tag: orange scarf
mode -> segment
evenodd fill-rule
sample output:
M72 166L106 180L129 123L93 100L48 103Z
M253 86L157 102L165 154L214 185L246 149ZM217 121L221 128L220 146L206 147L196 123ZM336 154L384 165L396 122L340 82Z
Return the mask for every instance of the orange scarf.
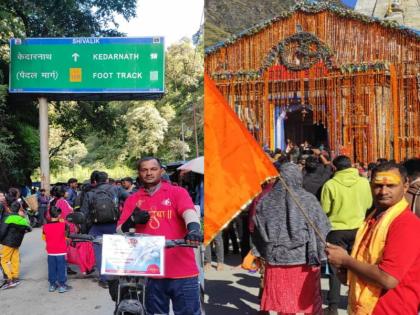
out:
M408 203L403 197L403 199L383 213L374 223L372 219L377 210L373 211L365 221L358 231L356 237L351 256L358 261L376 265L381 262L386 240L389 227L395 218L396 218L408 207ZM348 313L355 315L367 315L372 314L382 292L382 288L366 282L349 271L348 273L349 285L349 296Z

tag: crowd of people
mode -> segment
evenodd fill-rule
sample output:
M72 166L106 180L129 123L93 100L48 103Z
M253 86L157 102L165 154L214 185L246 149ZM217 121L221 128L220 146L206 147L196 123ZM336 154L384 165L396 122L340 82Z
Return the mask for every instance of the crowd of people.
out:
M204 270L209 270L214 255L218 271L223 269L225 255L232 251L246 261L252 260L251 269L257 267L261 273L261 315L273 311L279 314L338 314L341 284L349 285L348 310L350 314L418 314L420 302L420 197L420 158L412 158L401 163L380 159L364 168L363 163L354 163L345 155L332 156L324 147L313 148L307 142L298 147L289 141L286 151L267 152L281 176L264 184L262 192L241 215L216 237L206 249ZM200 217L187 190L170 183L158 158L150 157L138 161L138 178L134 180L130 177L115 181L109 178L107 172L93 171L89 181L81 185L72 177L65 185L55 185L48 194L43 188L37 193L39 225L46 243L49 291L63 293L72 288L67 283L67 274L76 273L68 264L76 264L83 275L90 275L96 270L98 285L107 289L112 280L100 272L101 246L85 242L73 244L67 240L68 233L87 233L94 236L128 231L131 227L140 233L165 236L172 239L184 238L191 244L198 244L202 239ZM165 258L166 278L148 281L147 308L155 313L168 313L170 299L176 314L200 314L198 271L192 250L187 248L169 250ZM27 205L19 189L11 188L5 193L0 193L0 220L1 264L4 281L1 289L8 289L19 285L19 248L26 234L31 228L25 209ZM322 270L329 278L328 306L322 311L321 282ZM86 224L76 224L66 219L73 212L84 213ZM188 299L179 293L189 287Z
M415 158L399 163L381 158L365 167L361 162L353 163L349 157L342 155L333 157L323 146L314 148L306 142L298 146L289 141L285 151L266 152L279 171L280 179L264 184L262 193L255 199L248 209L217 236L207 250L206 267L211 268L212 255L216 260L218 270L222 270L224 255L232 248L234 253L240 253L244 261L243 266L254 271L257 265L262 275L261 304L260 314L266 314L270 311L275 311L279 314L337 314L340 303L340 288L342 283L349 285L348 310L350 314L417 314L420 309L420 193L420 158ZM326 299L327 308L322 311L321 282L321 269L329 277L329 289ZM248 263L251 255L253 263Z
M104 171L93 171L89 181L80 186L76 178L70 178L66 184L54 185L49 193L42 189L37 192L38 210L38 225L42 230L42 236L46 243L49 291L63 293L71 289L67 282L67 275L76 273L68 264L78 265L81 274L86 275L96 272L98 285L103 288L109 288L111 296L116 296L110 289L115 289L114 280L101 272L101 245L88 242L71 242L67 237L72 233L88 234L95 237L103 235L128 232L131 227L139 233L153 235L162 235L169 239L183 239L192 246L197 246L202 242L201 215L197 210L188 191L179 185L172 184L159 159L154 157L147 157L137 161L138 176L136 180L126 177L118 181L111 180ZM180 247L166 250L164 264L165 278L148 280L146 292L149 297L146 301L146 308L153 313L168 313L171 300L175 314L196 315L201 314L200 293L198 277L199 271L193 249L189 247ZM19 250L26 232L32 231L27 215L27 198L22 198L20 190L16 188L11 188L5 193L0 193L0 224L1 264L4 280L1 286L3 290L15 287L20 284L19 275ZM82 214L86 222L74 222L69 215L77 212Z

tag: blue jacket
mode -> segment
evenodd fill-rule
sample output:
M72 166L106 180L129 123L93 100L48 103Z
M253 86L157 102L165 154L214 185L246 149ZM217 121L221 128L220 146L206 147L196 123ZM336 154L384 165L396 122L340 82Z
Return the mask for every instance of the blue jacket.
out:
M70 188L67 191L68 197L66 199L68 203L69 203L71 207L74 207L75 201L77 196L77 192L74 189Z

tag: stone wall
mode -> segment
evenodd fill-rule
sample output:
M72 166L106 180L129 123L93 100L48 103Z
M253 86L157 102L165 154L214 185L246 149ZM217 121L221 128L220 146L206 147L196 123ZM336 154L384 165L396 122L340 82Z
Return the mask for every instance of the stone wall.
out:
M358 0L355 6L355 11L365 14L369 16L373 16L382 19L396 20L398 23L414 29L420 30L420 2L417 0L399 0L400 6L403 12L393 12L387 15L388 10L390 1L388 0Z

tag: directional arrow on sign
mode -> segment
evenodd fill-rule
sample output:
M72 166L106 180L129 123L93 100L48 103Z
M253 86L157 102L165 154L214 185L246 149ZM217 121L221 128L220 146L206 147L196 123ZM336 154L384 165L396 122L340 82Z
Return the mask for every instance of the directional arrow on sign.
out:
M76 53L73 53L72 56L75 62L77 62L78 57L80 57L80 55Z

